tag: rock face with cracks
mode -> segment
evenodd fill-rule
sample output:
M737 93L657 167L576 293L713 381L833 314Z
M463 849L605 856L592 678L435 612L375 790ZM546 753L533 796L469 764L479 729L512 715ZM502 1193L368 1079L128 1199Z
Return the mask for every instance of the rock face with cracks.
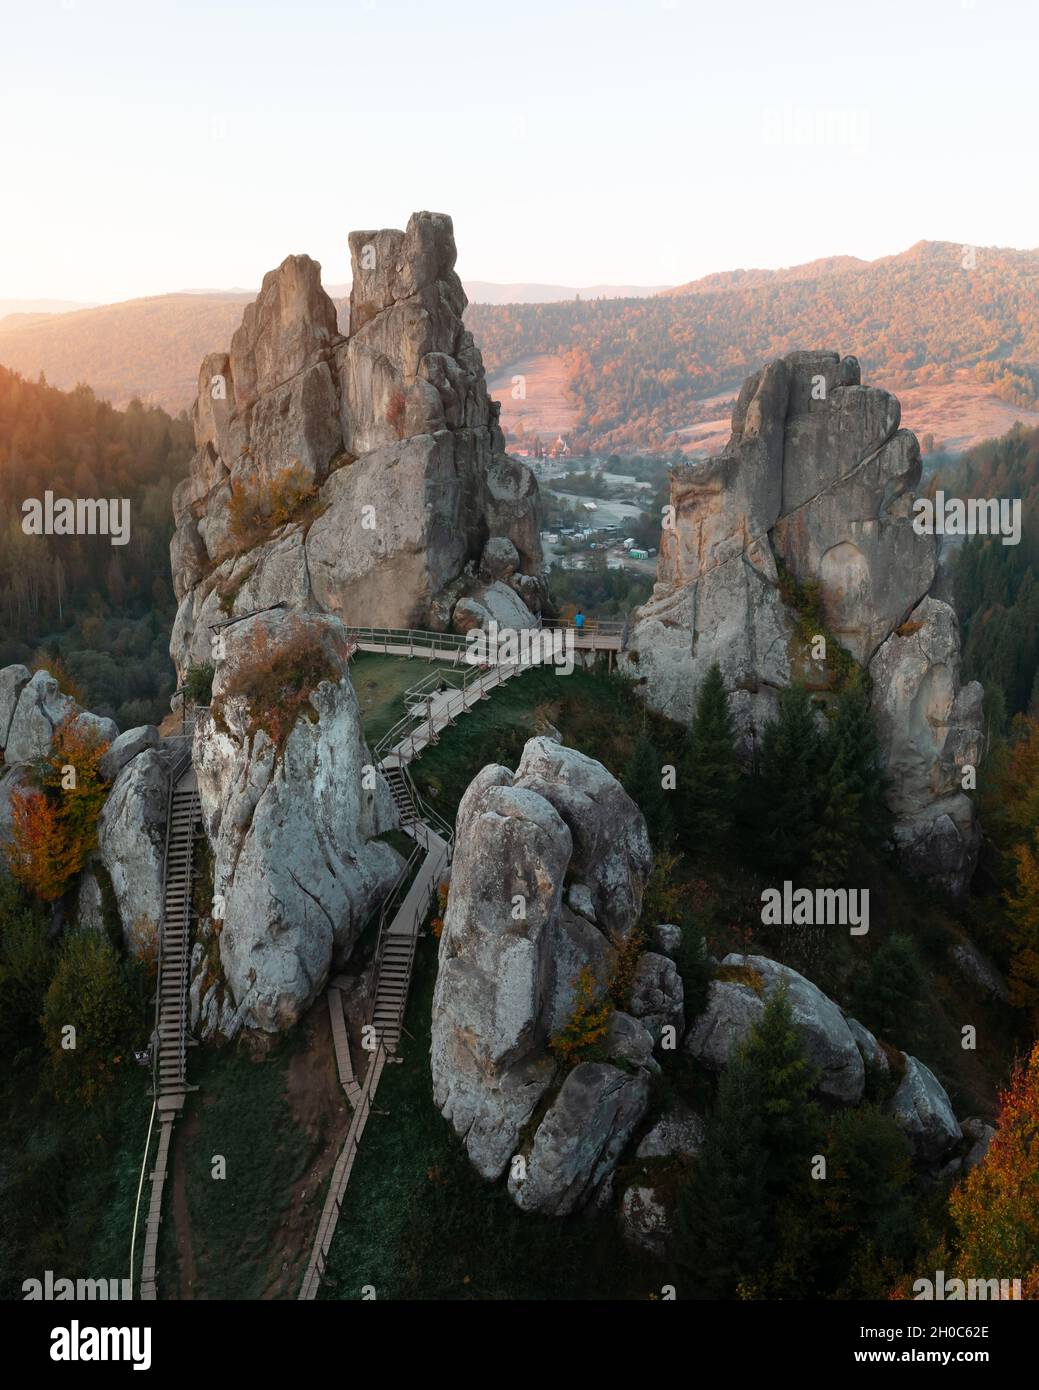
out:
M959 685L960 638L953 609L932 593L938 574L938 539L915 531L911 515L922 468L916 437L900 427L900 403L886 391L862 385L857 360L830 352L796 352L769 364L745 382L733 411L731 440L719 456L673 469L669 523L663 527L654 597L635 614L623 662L652 706L681 721L690 720L701 681L715 661L721 666L742 743L749 753L775 709L778 689L798 679L817 685L828 673L813 658L791 606L791 583L817 591L829 639L840 643L872 677L883 752L892 776L897 847L908 870L953 892L963 891L974 869L979 838L970 801L960 793L960 766L976 762L981 742L981 687Z
M528 741L515 773L499 765L485 767L469 786L458 809L455 856L441 942L433 1012L431 1060L435 1102L464 1140L470 1159L484 1178L497 1179L509 1168L509 1192L522 1209L562 1215L583 1204L611 1170L646 1109L654 1039L634 1017L614 1013L604 1044L605 1061L581 1061L568 1072L548 1044L573 1016L579 978L583 976L595 997L603 999L625 942L637 920L652 861L645 821L637 807L601 763L543 736Z
M373 770L347 668L343 628L336 618L318 614L296 615L275 612L246 619L225 629L224 656L215 669L212 707L197 720L193 752L205 829L213 856L214 917L221 922L217 940L225 997L206 1015L210 1025L230 1034L243 1027L271 1034L293 1025L325 985L331 966L346 961L371 911L379 904L400 868L400 855L374 837L397 824L388 786ZM258 722L249 691L256 653L276 655L281 645L304 642L320 653L324 677L306 695L281 745ZM262 714L265 696L255 699Z
M182 679L189 665L211 660L211 623L273 605L336 614L349 624L443 629L451 624L454 605L471 594L480 608L479 619L529 627L544 600L537 483L527 467L505 454L497 406L488 396L480 354L461 317L467 301L454 268L456 252L451 218L423 211L411 217L407 229L357 232L349 236L353 278L348 335L338 332L335 307L321 286L319 264L296 254L268 274L226 353L211 354L202 364L193 416L197 449L188 478L175 491L171 562L179 606L170 651ZM481 591L485 580L505 594L489 601Z

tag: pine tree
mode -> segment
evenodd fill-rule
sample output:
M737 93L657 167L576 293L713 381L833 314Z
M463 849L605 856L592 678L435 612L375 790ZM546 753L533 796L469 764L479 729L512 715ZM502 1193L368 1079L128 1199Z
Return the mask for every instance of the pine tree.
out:
M883 772L866 677L860 672L838 698L834 716L822 742L822 778L817 832L812 849L812 864L818 878L842 878L860 846L879 846L890 836L892 819L885 800L887 780Z
M623 787L641 809L645 817L651 838L656 845L668 844L673 836L674 823L669 795L662 786L662 761L658 751L648 735L641 733L636 741L629 766L623 778Z
M686 740L681 772L681 826L692 849L715 849L730 836L734 825L739 792L740 772L736 751L736 732L720 667L715 663L708 671L698 694L696 711Z
M766 1163L760 1093L754 1068L738 1054L723 1072L705 1141L679 1202L676 1225L679 1268L697 1294L711 1298L733 1297L740 1282L756 1275L766 1255Z
M761 824L761 858L767 868L781 872L791 872L801 868L810 856L818 830L821 777L824 771L821 742L814 712L806 690L798 685L780 691L778 717L765 727L758 764L758 799Z
M744 1056L753 1071L760 1100L763 1144L767 1155L766 1191L775 1202L795 1191L806 1194L810 1180L809 1164L823 1126L820 1108L810 1096L818 1074L806 1058L785 987L772 992L758 1021L744 1045Z
M873 956L866 975L853 994L854 1013L883 1038L897 1038L904 1044L913 1042L916 1037L925 984L924 973L914 940L901 933L895 933L886 939Z

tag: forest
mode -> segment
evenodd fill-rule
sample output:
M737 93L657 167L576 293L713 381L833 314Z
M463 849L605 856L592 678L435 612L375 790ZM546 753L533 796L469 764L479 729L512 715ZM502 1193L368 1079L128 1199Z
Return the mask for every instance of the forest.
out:
M174 419L160 409L133 401L123 412L98 399L87 385L67 393L0 368L0 597L0 666L18 662L63 672L63 687L94 712L114 718L122 729L163 718L175 679L167 648L175 608L167 553L172 530L171 491L186 473L193 445L192 429L185 415ZM107 536L35 536L22 532L22 502L30 498L42 499L46 491L71 499L119 498L130 501L130 542L114 547Z
M530 305L471 305L465 317L491 373L530 355L549 354L564 358L567 393L581 414L569 441L574 450L665 446L668 434L718 412L704 400L720 393L735 395L743 379L767 360L804 347L831 348L859 356L865 380L897 392L909 386L942 383L963 367L1013 405L1034 406L1039 380L1039 257L1036 253L922 242L903 254L868 263L842 259L821 263L816 274L796 279L781 271L736 278L714 277L650 299L582 300Z

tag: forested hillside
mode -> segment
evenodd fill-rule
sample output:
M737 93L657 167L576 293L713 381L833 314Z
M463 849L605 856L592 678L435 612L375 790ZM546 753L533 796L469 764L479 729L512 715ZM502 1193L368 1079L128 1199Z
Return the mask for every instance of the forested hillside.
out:
M1039 429L1018 428L965 454L954 470L937 478L935 484L955 496L1018 498L1022 501L1022 533L1019 545L1003 545L999 537L974 536L956 553L953 566L956 602L963 632L965 677L980 680L986 687L990 711L998 732L1016 713L1039 713L1039 525L1036 520L1036 506L1039 502Z
M864 378L899 393L912 386L939 385L965 367L983 391L1024 408L1036 405L1039 371L1039 252L963 247L949 243L923 242L903 254L868 263L841 257L786 271L726 273L653 298L503 306L472 305L466 315L490 373L539 354L563 358L567 391L580 412L572 443L621 449L663 444L669 432L718 414L717 405L704 405L705 398L735 390L762 362L800 348L831 348L859 356Z
M66 393L0 369L0 664L62 661L93 711L113 717L123 727L158 719L167 711L174 680L166 645L175 607L169 572L168 544L172 531L171 492L186 470L193 442L190 423L134 401L122 412L99 400L87 386ZM58 498L117 498L130 500L130 539L126 545L112 546L109 536L52 536L23 534L23 500L43 497L48 489Z

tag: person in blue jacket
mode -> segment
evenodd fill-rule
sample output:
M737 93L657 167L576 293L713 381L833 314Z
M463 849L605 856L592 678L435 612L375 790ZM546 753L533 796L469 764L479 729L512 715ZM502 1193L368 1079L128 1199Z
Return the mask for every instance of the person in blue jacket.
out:
M582 612L578 611L575 615L574 620L574 627L580 632L583 628L585 620Z

